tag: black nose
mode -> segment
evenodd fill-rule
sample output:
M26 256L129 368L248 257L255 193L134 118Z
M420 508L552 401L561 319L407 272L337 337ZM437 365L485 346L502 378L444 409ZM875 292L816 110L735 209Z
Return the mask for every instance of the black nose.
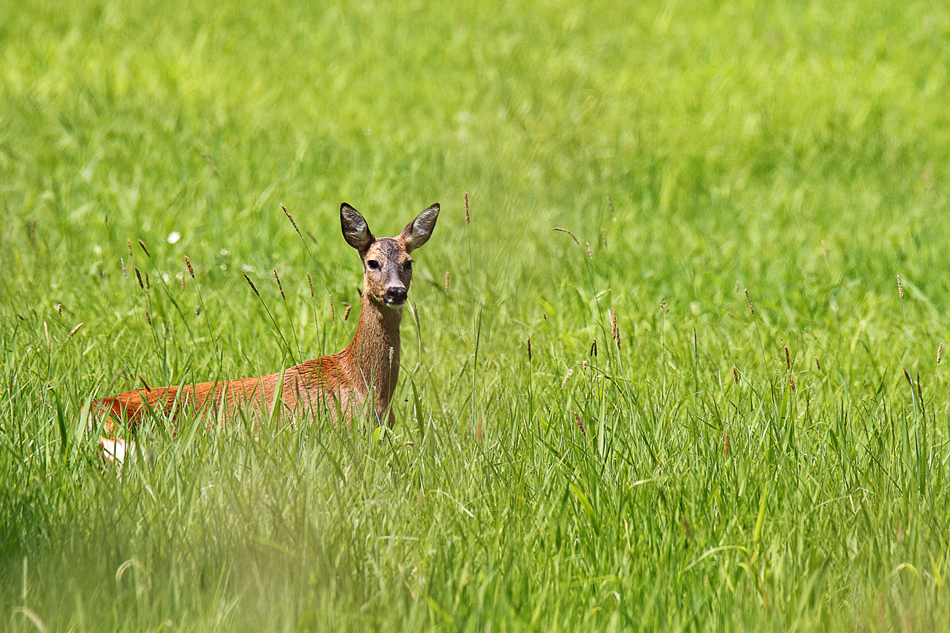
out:
M388 303L401 304L405 302L407 298L407 292L406 288L397 287L395 288L390 288L386 290L383 296L384 301Z

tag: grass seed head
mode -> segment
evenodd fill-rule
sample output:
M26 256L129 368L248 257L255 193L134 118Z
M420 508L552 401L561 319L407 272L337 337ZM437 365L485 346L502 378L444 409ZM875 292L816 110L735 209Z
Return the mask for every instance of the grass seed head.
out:
M464 206L466 222L468 224L470 224L469 204L468 195L467 191L464 195Z
M815 363L818 370L819 371L821 371L821 367L820 362L818 357L816 355L815 359Z
M345 306L345 310L342 318L345 322L347 320L351 310L351 305L348 303L343 303L341 304Z
M574 410L573 415L577 426L581 434L584 435L586 434L584 426L578 411Z
M284 212L287 217L290 221L293 227L300 237L302 238L302 235L293 217L282 203L281 208Z
M127 278L127 270L124 262L124 258L120 257L120 261L123 274L123 276Z
M580 244L577 238L570 230L559 227L553 227L552 230L565 233L569 235L578 246Z
M942 342L938 345L937 358L937 364L940 364L942 356L943 343Z
M592 251L589 242L585 242L587 253L590 259L592 260L593 258Z
M789 349L787 345L784 346L786 361L787 368L789 371L791 370L790 355Z
M137 279L140 286L140 288L144 290L145 288L141 275L140 271L135 267L134 266L134 271Z
M151 256L149 251L144 243L141 239L137 239L138 243L142 249L149 258L151 258Z
M313 284L311 276L308 272L307 277L310 294L311 298L315 297L314 296Z
M563 379L561 384L561 388L563 389L568 381L571 377L573 373L573 369L569 369Z
M273 271L277 284L280 294L283 300L287 300L286 299L279 276L275 268Z
M328 294L330 310L331 323L335 323L335 310L334 303L332 298L332 294ZM312 291L312 284L311 286L311 293Z
M529 362L532 360L532 357L531 340L529 336L527 339L526 347L527 355Z
M446 292L449 292L450 288L450 274L447 270L445 277L445 281L444 288Z
M724 454L729 455L731 448L731 444L730 433L728 429L727 429L724 434L723 450Z
M611 335L619 350L621 347L621 342L618 328L617 324L616 313L609 311L611 326Z
M145 319L148 325L151 325L151 319L150 314L147 308L145 310Z
M188 257L189 256L185 256L185 262L190 275L193 278L195 278L195 274L192 266Z
M127 238L127 242L128 254L131 259L133 256L130 238Z
M260 297L259 293L256 287L252 281L247 274L248 273L242 272L242 274L247 282L254 293L256 296Z
M904 291L902 286L902 282L899 273L897 276L897 282L899 294L900 297L903 301L904 295Z
M746 295L751 315L755 315L755 311L752 299L748 289L745 289L745 295Z
M201 305L197 305L195 308L195 314L196 316L200 314L201 310Z
M85 323L81 322L73 328L68 334L64 342L69 340L70 339L83 327L84 324Z
M739 383L739 373L737 367L733 366L732 370L733 372L734 382L737 386Z

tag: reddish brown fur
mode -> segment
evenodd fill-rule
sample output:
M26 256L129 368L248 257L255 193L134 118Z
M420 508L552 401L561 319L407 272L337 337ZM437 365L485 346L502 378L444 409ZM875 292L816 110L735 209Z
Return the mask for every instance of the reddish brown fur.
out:
M322 410L335 418L339 410L345 418L366 417L372 422L394 424L395 417L390 405L398 381L402 308L411 280L411 251L425 243L433 231L439 209L438 204L426 209L397 237L376 239L370 232L362 216L348 205L341 206L341 219L345 240L358 250L364 265L364 278L359 321L352 343L340 352L308 361L277 374L218 382L135 390L96 401L93 405L95 411L106 416L105 432L113 436L121 419L136 427L150 410L172 418L182 411L202 413L223 424L239 410L266 416L272 412L276 397L280 398L280 417L312 417Z

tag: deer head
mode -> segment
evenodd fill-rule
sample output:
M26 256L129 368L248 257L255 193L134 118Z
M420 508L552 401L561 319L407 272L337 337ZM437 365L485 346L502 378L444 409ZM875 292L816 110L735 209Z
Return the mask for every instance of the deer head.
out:
M440 208L438 204L433 205L421 212L398 236L391 238L375 238L362 215L345 202L341 206L341 224L344 237L349 244L358 251L364 267L363 294L375 303L393 309L400 309L405 304L412 276L412 261L410 253L424 244L432 234L437 220Z

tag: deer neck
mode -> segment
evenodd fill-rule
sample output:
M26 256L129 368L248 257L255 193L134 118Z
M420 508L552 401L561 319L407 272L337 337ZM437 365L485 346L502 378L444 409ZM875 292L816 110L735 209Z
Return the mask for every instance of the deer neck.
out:
M375 408L377 415L383 416L388 408L398 380L400 356L400 328L403 310L390 308L380 304L370 298L368 292L364 292L361 301L361 309L357 328L352 343L344 350L351 361L353 376L359 390L365 394L371 390L375 395Z

